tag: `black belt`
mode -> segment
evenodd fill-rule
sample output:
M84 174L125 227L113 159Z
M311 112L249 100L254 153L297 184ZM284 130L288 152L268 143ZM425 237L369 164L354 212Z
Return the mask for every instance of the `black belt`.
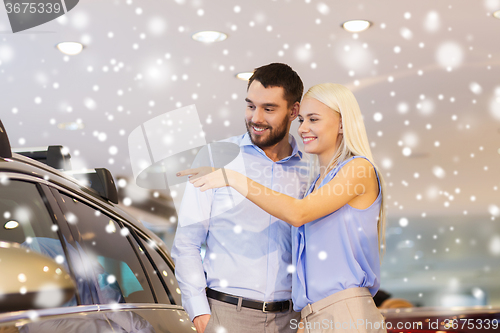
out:
M264 312L281 312L289 310L291 306L291 300L282 301L276 302L263 302L251 300L243 298L241 305L243 307L255 309L260 310ZM239 297L232 296L209 288L206 288L206 296L229 304L238 305Z

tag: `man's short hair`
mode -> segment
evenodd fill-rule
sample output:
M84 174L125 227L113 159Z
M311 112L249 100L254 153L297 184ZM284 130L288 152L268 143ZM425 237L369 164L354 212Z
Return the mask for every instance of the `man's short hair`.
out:
M248 83L247 91L254 80L259 81L265 88L272 87L282 87L284 90L284 98L287 102L289 108L296 102L300 102L303 92L303 84L298 74L288 65L281 63L273 63L256 68Z

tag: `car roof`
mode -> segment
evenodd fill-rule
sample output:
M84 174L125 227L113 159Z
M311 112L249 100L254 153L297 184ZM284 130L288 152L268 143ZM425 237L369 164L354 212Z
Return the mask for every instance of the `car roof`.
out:
M0 176L2 172L9 172L32 176L40 179L41 182L48 182L62 187L69 191L79 195L99 206L121 217L130 223L138 229L154 240L158 247L162 249L167 255L169 252L164 243L158 236L148 229L138 220L123 210L118 206L100 196L97 191L78 182L78 180L65 173L60 171L40 162L16 153L12 153L12 158L4 158L0 157Z

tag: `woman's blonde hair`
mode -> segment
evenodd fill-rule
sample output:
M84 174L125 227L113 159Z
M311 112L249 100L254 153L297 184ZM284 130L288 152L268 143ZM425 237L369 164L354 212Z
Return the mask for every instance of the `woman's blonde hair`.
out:
M304 94L304 98L312 98L317 100L340 114L343 131L338 149L323 174L326 174L338 164L353 156L364 156L374 165L379 177L381 188L381 194L382 198L377 227L378 232L379 250L382 259L385 248L385 223L386 219L385 212L385 182L379 169L374 162L367 137L366 131L360 109L356 99L351 91L342 85L330 83L324 83L313 86ZM313 163L313 169L317 170L317 155ZM317 173L312 172L311 176Z

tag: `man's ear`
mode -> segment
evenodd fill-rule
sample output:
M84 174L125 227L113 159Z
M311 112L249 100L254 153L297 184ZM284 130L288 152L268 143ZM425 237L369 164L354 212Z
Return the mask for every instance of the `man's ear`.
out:
M296 101L290 110L290 121L291 121L295 120L298 116L300 109L300 103Z

